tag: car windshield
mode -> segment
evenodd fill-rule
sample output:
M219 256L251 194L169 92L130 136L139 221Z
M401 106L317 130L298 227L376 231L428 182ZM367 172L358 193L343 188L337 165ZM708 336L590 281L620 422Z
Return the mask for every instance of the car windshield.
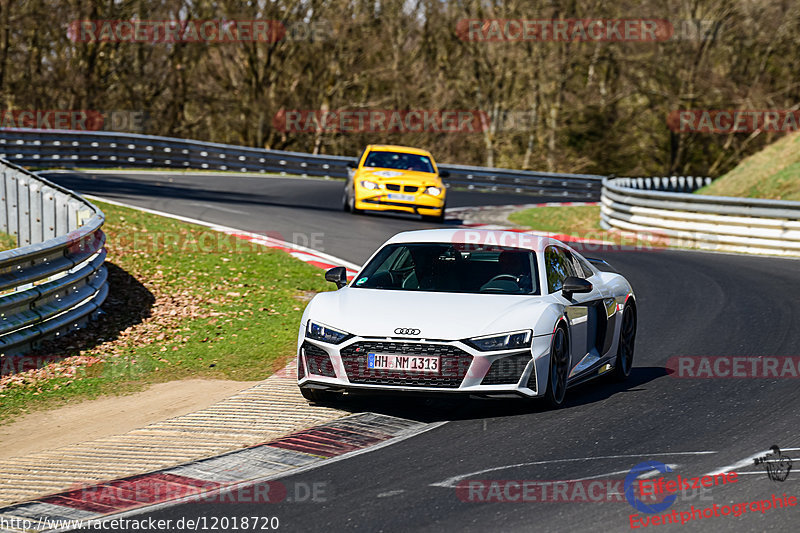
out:
M435 173L433 166L429 157L421 155L388 151L371 151L367 157L363 167L407 170L431 173Z
M533 251L509 247L456 243L403 243L387 245L370 261L351 287L362 288L435 292L505 294L539 294L539 287L536 264L536 256Z

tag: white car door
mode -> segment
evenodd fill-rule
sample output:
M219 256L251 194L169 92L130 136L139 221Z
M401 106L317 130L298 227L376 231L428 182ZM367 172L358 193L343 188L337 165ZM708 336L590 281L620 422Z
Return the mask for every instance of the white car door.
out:
M569 378L577 378L582 374L593 370L599 363L602 355L597 346L598 339L604 337L605 321L601 315L605 310L601 288L593 285L591 292L571 294L569 299L560 293L564 280L571 276L584 278L584 273L577 261L568 250L559 246L548 246L545 251L545 259L547 270L549 293L557 293L564 301L569 333L571 360Z

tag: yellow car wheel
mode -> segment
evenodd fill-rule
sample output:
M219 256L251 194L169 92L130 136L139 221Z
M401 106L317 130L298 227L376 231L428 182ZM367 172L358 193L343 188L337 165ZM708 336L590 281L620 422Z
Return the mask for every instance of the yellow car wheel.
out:
M348 212L355 214L361 213L361 210L355 207L355 192L354 188L350 189L349 187L346 187L344 192L343 199L343 209Z
M440 214L436 215L430 215L424 216L424 219L428 221L437 223L441 224L444 223L446 206L443 204Z

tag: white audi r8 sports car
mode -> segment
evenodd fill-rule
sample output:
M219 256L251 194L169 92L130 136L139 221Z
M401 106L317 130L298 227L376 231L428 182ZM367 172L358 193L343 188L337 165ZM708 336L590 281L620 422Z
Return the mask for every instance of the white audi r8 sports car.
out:
M570 247L555 239L514 232L465 229L445 229L404 232L396 235L381 246L349 284L343 266L328 270L326 279L337 284L339 290L317 294L303 313L298 342L298 383L304 396L312 402L334 401L340 393L354 390L438 393L460 393L488 397L543 397L553 406L562 406L568 387L608 373L621 381L631 372L637 321L635 298L631 286L622 275L597 269L598 260L587 260Z

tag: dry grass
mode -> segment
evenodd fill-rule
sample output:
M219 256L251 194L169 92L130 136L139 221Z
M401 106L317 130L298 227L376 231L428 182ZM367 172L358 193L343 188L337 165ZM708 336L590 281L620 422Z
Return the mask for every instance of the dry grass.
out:
M793 201L800 201L800 132L785 136L757 153L745 159L736 167L726 174L716 180L710 185L698 191L699 194L788 200Z
M12 249L17 247L17 237L3 233L0 233L0 250L4 251Z

